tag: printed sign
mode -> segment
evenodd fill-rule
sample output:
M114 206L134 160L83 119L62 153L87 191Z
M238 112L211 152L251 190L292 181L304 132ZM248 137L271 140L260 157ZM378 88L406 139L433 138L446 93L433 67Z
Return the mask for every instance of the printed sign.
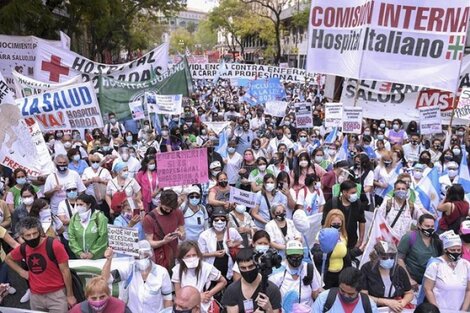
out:
M41 94L15 100L19 107L22 115L28 125L31 125L37 121L42 131L48 131L74 129L90 129L103 127L103 122L100 110L92 84L89 82L65 87L60 89L47 91Z
M455 116L462 119L469 120L470 118L470 88L468 87L467 87L462 89L458 102L457 108L455 108Z
M342 122L342 132L345 133L350 133L361 134L362 126L362 108L358 107L343 107Z
M442 119L439 107L433 107L431 108L422 108L418 111L420 111L420 118L419 122L420 128L420 134L425 135L437 133L442 133Z
M470 9L470 0L439 1L431 0L380 0L312 0L308 30L308 45L306 69L310 72L333 74L340 76L400 83L415 85L455 92L460 65L463 56ZM407 75L402 75L405 68Z
M343 106L342 103L330 103L332 104L327 103L326 105L325 103L325 127L341 127L342 123Z
M79 83L82 83L81 75L74 77L69 80L62 83L47 83L39 81L23 75L13 70L12 74L14 79L15 90L17 98L21 98L33 95L40 94L48 90L57 89Z
M131 112L132 118L135 120L140 120L145 118L145 115L141 99L135 101L129 102L129 108Z
M230 187L230 195L229 202L231 203L235 203L243 205L250 208L254 207L256 204L256 194L254 193L243 190L234 187Z
M204 122L205 126L206 124L208 128L212 130L217 134L215 135L219 135L222 130L230 124L230 122L225 122L225 121L223 122Z
M295 103L295 107L296 127L299 128L311 128L313 127L313 123L312 108L310 103Z
M146 92L145 97L149 113L177 115L182 113L182 94L176 95L159 95L154 92Z
M288 103L285 101L268 101L267 103L266 101L265 114L267 114L273 116L280 117L284 117L286 114L286 110Z
M108 234L108 239L109 247L111 247L115 253L119 253L128 255L133 256L137 256L139 255L138 251L139 247L138 243L139 239L138 233L138 229L123 227L116 226L107 224Z
M208 182L207 149L195 149L171 152L157 154L157 175L159 179L159 188L177 186L206 183Z
M255 80L250 82L249 87L243 99L252 105L260 104L265 103L269 101L280 100L285 97L285 90L279 79L280 78L270 78L268 79L261 79Z

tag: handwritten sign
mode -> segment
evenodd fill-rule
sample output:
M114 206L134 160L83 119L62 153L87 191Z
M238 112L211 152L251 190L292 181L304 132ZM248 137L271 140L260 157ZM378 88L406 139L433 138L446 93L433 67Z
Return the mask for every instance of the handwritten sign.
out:
M108 238L109 246L117 253L135 256L139 256L138 250L139 246L138 245L139 238L137 229L115 226L111 225L107 225L108 233Z
M439 105L434 107L424 108L420 108L419 112L420 118L420 135L424 135L442 132L442 118Z
M362 108L360 107L343 107L342 122L342 132L345 133L351 133L360 134L362 129Z
M342 121L343 107L342 103L332 103L330 104L325 104L325 127L341 127Z
M235 203L239 204L244 205L247 207L254 207L256 204L255 200L256 196L256 194L254 193L235 188L236 187L231 187L230 190L230 195L229 202L231 203Z
M206 183L208 180L208 173L207 148L195 149L171 152L157 154L157 175L159 179L159 188L186 185Z
M312 108L310 103L295 103L295 107L296 127L299 128L311 128L313 127L313 123Z

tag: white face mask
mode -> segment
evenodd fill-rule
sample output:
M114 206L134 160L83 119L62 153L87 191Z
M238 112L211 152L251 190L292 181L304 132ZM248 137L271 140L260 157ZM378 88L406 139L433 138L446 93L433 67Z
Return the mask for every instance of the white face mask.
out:
M215 230L220 232L224 230L226 226L226 222L224 221L217 221L219 222L215 222L214 221L213 226Z
M184 258L183 261L188 269L192 269L197 267L199 263L199 257L195 256L196 257L192 257Z
M75 208L78 214L79 213L83 213L87 212L88 209L84 206L75 206Z
M98 169L100 165L99 163L92 163L91 166L93 169Z
M245 212L246 212L246 207L242 205L237 205L235 209L236 212L242 214Z
M85 222L89 220L91 211L85 211L87 212L79 213L78 213L82 222Z
M33 204L34 200L34 198L32 197L23 197L22 200L23 204L29 206Z
M315 189L319 190L321 187L321 182L316 182L315 187Z
M266 165L262 165L258 166L259 171L264 172L266 169Z
M151 262L149 258L144 258L146 259L140 259L135 261L137 268L140 271L144 271L149 267L150 263Z
M265 189L269 192L273 191L275 188L275 184L273 183L268 183L265 185Z
M264 253L269 250L269 245L257 245L256 244L255 249L258 253Z
M308 161L304 160L302 161L300 161L299 164L300 167L307 167L308 165Z
M323 156L315 156L315 162L317 163L321 163L323 160Z

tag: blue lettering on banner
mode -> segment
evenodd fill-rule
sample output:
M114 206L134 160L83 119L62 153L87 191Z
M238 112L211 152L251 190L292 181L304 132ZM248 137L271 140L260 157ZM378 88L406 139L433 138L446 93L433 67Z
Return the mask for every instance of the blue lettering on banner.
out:
M94 103L90 88L86 86L81 86L64 90L50 91L31 97L23 98L23 102L21 104L21 111L23 117L31 116L56 111L61 111L89 105Z
M279 78L270 78L268 79L263 79L255 80L249 83L249 87L247 91L247 94L244 99L251 105L255 105L271 101L280 100L286 97L285 92Z

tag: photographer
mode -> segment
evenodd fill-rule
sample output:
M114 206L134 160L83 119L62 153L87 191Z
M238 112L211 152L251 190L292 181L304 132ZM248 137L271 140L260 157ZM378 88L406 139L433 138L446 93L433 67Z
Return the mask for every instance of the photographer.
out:
M271 282L267 281L266 289L262 286L263 278L259 271L264 267L257 262L264 256L259 257L255 264L255 256L252 249L244 248L237 254L236 261L240 270L241 280L236 281L229 285L225 292L221 303L226 307L227 313L237 313L252 312L257 313L264 312L268 313L277 312L281 312L281 295L278 287Z

